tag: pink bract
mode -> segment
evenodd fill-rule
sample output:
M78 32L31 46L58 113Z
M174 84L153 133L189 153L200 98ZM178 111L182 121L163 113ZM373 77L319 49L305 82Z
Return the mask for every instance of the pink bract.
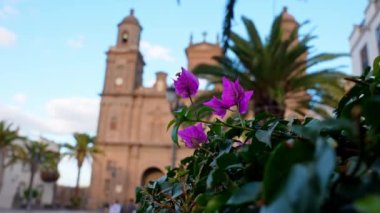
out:
M203 128L201 123L198 124L193 126L191 126L187 127L179 131L178 130L178 135L182 138L185 143L185 146L189 148L194 148L198 147L201 143L206 143L207 141L207 135L204 133Z
M214 97L209 101L202 104L206 106L207 106L213 109L214 113L222 118L225 116L226 112L231 106L224 104L223 101L218 99L219 98Z
M233 106L237 106L238 108L239 113L243 114L247 113L249 104L249 102L253 94L253 91L245 91L243 87L240 84L238 79L234 82L224 77L223 77L222 81L223 85L223 89L222 96L221 100L220 100L215 97L214 97L209 101L204 103L205 106L208 106L213 109L214 113L219 116L223 118L226 113L226 110L230 109Z
M177 79L178 80L174 80L174 85L176 94L177 94L183 98L189 98L197 93L199 86L199 81L197 77L193 74L184 68L182 66L182 71Z

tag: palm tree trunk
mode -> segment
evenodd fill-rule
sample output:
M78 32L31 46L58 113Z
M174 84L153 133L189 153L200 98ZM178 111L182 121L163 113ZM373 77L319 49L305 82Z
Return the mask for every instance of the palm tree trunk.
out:
M79 197L79 184L81 171L81 167L78 167L78 173L76 183L75 193L75 197Z
M6 154L5 148L2 148L0 151L0 193L2 188L4 175L5 169L5 152Z
M31 210L31 206L32 194L32 190L34 179L34 178L36 171L35 167L32 162L30 169L31 167L31 173L29 182L28 191L27 208L27 210Z
M284 118L285 114L285 108L284 104L281 104L279 103L274 99L266 95L256 95L254 101L254 111L255 115L256 115L263 112L269 113L272 115L273 115L278 118Z

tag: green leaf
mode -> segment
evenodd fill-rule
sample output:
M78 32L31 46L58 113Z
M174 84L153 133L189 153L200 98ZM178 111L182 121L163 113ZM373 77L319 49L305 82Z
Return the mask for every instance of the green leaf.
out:
M184 120L191 120L193 116L192 111L191 113L190 109L187 109L187 110L184 116Z
M347 169L347 174L353 174L353 172L355 168L359 162L359 156L353 156L345 160L348 162L346 163ZM361 163L357 172L356 173L357 176L362 173L366 171L367 168L364 162L361 162Z
M220 121L217 120L214 124L208 126L210 130L209 133L211 133L211 132L221 137L223 136L223 129L221 124L220 126Z
M240 137L241 135L244 131L244 130L236 128L232 128L230 129L225 133L225 137L228 138Z
M198 109L197 108L197 113L196 113L198 118L203 117L201 116L205 113L209 113L214 111L209 107L204 106L202 107Z
M271 202L276 198L279 192L283 189L291 169L296 163L311 161L313 158L314 150L313 146L303 141L295 140L292 145L288 145L284 142L277 146L271 155L266 166L264 176L264 197L266 201Z
M365 102L363 109L363 113L365 116L367 122L375 129L380 129L380 109L380 96L376 96L372 98Z
M237 191L228 199L227 204L232 205L238 205L243 204L248 202L252 202L256 200L258 196L261 191L261 183L259 182L251 182L244 185Z
M171 126L176 122L176 119L173 119L168 123L167 128L167 132Z
M314 164L315 162L315 170L316 170L315 174L317 177L319 181L318 180L319 190L320 194L324 194L327 189L328 189L328 185L330 180L331 173L332 173L335 167L335 161L336 157L335 152L331 146L329 144L324 138L319 137L317 140L316 144L315 157Z
M256 121L256 122L266 119L271 118L274 116L267 112L261 112L259 113L256 115L255 114L254 121Z
M173 190L173 185L171 183L167 182L156 181L159 182L159 187L162 193L163 193L169 196L172 196Z
M334 168L335 168L335 153L331 146L320 136L317 140L313 159L315 160L296 163L291 167L282 191L270 204L270 205L264 208L262 212L303 212L318 213L321 205L325 198L329 185L329 181ZM290 157L294 155L294 153L290 153ZM306 144L304 140L300 143Z
M367 213L379 213L380 211L380 196L378 195L371 195L364 198L362 198L354 202L354 206L355 208L358 212Z
M232 116L226 119L228 120L224 121L228 124L232 125L236 125L241 123L241 119L237 116L233 116L232 118Z
M265 143L266 144L270 147L272 147L271 140L271 136L274 130L279 123L277 120L275 123L273 123L271 127L267 130L259 130L255 133L255 137L261 142Z
M219 212L218 210L222 207L228 198L225 194L220 194L211 198L208 202L206 207L204 211L206 213L212 213Z
M143 196L142 194L143 192L142 187L136 187L135 191L136 197L136 202L140 202L143 200L141 200Z
M239 163L238 162L237 156L233 153L226 153L218 157L216 163L217 161L217 165L219 168L223 168L223 169L229 166L230 165Z
M214 186L218 186L227 180L228 180L228 177L226 171L225 171L228 166L238 163L238 159L236 155L232 153L221 152L216 158L216 159L209 165L214 167L208 176L206 184L207 184L207 188L211 188Z
M232 143L230 143L225 147L221 148L220 152L216 158L210 163L210 166L215 167L217 164L217 160L222 156L230 152L230 151L232 147Z
M224 171L224 170L218 168L214 168L216 169L213 169L209 175L208 175L206 183L207 184L207 188L210 189L215 186L220 186L221 184L222 183L226 181L228 177L227 178L227 174Z
M183 193L182 188L180 183L175 183L172 188L172 198L175 198L179 196Z
M361 103L362 101L372 95L371 94L371 93L368 85L364 84L356 84L352 89L348 91L344 97L340 100L338 106L336 110L337 117L340 117L351 118L351 111L353 107L354 106Z
M178 146L179 146L178 139L178 133L179 125L175 125L172 130L171 137L173 142Z
M208 196L204 194L200 194L196 197L195 201L198 205L202 206L206 206L208 201Z
M380 56L378 56L374 59L373 66L373 74L377 80L378 79L380 78Z
M311 170L312 166L308 164L296 164L291 170L283 190L281 194L272 202L267 206L262 209L261 213L278 213L276 212L287 213L300 212L315 213L319 212L318 195L314 192L313 184L309 181L313 180Z

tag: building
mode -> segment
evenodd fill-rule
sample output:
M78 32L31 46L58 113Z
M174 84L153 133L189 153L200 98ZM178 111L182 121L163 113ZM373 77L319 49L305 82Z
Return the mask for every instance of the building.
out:
M365 15L364 19L360 25L355 25L353 30L349 38L350 46L350 51L352 63L353 75L360 75L364 69L368 66L372 66L372 62L376 56L380 55L380 0L369 0L366 8L364 12Z
M180 159L191 154L193 150L185 148L173 149L173 144L170 138L170 131L166 131L166 126L172 118L171 108L166 96L167 88L166 80L167 76L165 72L158 72L155 84L150 88L143 87L142 82L144 59L139 49L139 45L142 28L132 9L130 15L123 19L119 25L116 44L107 51L106 71L104 85L101 95L101 103L97 134L97 143L105 154L95 157L92 169L93 171L88 201L88 207L97 208L106 203L117 199L121 202L135 197L135 188L164 174L166 166L171 165L173 161L178 163ZM212 56L223 53L218 44L212 44L204 41L193 45L191 41L186 51L189 63L187 67L193 67L200 63L209 63Z
M24 196L24 192L27 188L29 183L30 175L30 168L20 162L17 162L5 168L2 187L0 193L0 209L4 209L17 208L25 207L26 203L26 199ZM33 202L33 206L40 207L50 206L53 205L54 192L56 187L54 182L50 183L44 182L41 177L40 172L36 172L34 179L33 188L38 190L40 192L40 196L36 200L32 200ZM59 148L58 144L50 141L43 141L49 144L47 149L58 152ZM16 144L22 145L23 141L15 141Z

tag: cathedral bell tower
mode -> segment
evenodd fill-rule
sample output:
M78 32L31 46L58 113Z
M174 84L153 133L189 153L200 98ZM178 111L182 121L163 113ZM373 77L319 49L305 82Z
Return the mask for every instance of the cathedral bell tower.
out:
M131 117L132 106L134 102L133 96L142 85L142 78L144 62L139 49L140 36L142 28L134 15L134 11L131 9L129 16L125 17L118 26L116 45L112 46L107 52L107 58L106 71L104 85L101 97L101 104L99 118L97 137L98 137L98 142L107 144L112 143L118 143L128 141L130 125L129 121Z
M117 42L115 46L111 47L107 53L107 60L106 77L102 96L103 95L112 95L116 96L125 95L129 95L133 93L135 89L136 89L142 85L142 73L144 62L141 54L139 50L140 35L142 28L134 15L134 11L131 9L130 15L123 19L121 23L118 26Z
M142 29L132 10L130 14L118 25L116 44L107 51L105 82L101 96L101 101L96 142L103 153L95 157L92 166L92 172L89 196L87 206L96 210L104 203L113 202L117 199L121 201L134 198L136 187L147 184L151 180L163 175L164 168L173 163L179 163L180 159L190 155L193 150L185 148L175 148L170 138L170 131L166 131L166 126L172 118L171 108L166 96L167 85L166 81L167 75L163 72L158 72L154 87L142 87L142 74L144 62L139 49L140 36Z

